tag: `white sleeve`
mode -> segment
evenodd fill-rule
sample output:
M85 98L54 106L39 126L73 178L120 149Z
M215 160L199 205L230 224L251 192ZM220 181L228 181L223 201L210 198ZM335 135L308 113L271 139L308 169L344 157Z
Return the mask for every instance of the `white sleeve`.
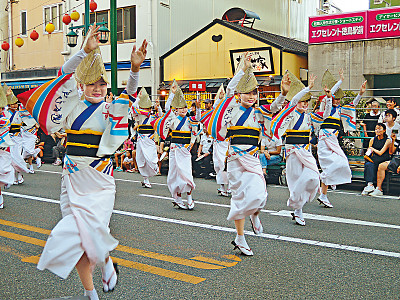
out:
M285 100L285 96L282 95L282 93L271 103L270 108L270 110L273 114L274 113L278 112L281 109L283 105Z
M196 114L195 118L198 122L200 120L201 116L201 109L196 107Z
M332 95L336 93L336 92L340 87L342 83L342 80L340 80L332 87L331 91Z
M244 75L245 74L243 70L239 70L239 71L230 81L227 87L226 93L225 97L228 98L232 97L234 95L235 91L236 88L240 80Z
M353 101L353 105L356 107L359 103L361 99L361 95L359 94L358 94Z
M325 108L323 114L323 119L325 119L329 117L332 110L332 98L326 97L326 103Z
M129 78L127 83L126 90L129 95L132 95L137 91L139 79L139 72L136 72L130 71Z
M165 110L167 113L170 109L172 100L173 100L175 94L171 92L170 92L165 106Z
M304 96L310 91L309 87L305 87L307 88L304 88L294 96L290 102L289 106L296 106L300 99Z
M66 74L74 73L76 69L80 63L88 54L82 49L79 51L74 55L66 62L64 64L62 67L62 71L65 75Z

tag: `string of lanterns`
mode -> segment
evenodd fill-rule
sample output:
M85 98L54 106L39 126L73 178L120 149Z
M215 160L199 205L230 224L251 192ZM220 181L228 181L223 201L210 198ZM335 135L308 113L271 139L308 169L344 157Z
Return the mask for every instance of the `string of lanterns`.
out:
M64 15L62 18L62 22L67 26L73 21L75 22L79 20L80 18L80 13L75 10L73 10L70 14L66 13ZM45 31L49 34L50 34L55 31L55 26L52 22L48 22L45 27ZM19 36L18 35L14 42L16 46L20 48L25 44L24 39L23 39ZM29 37L33 40L31 41L35 41L39 39L39 34L34 28ZM4 51L9 51L10 47L9 43L7 41L3 41L1 45L1 49ZM93 12L97 9L97 3L93 0L91 0L89 6L90 11ZM78 36L76 33L72 31L66 35L68 40L70 33L72 32L76 35L76 39ZM38 26L34 27L35 28Z

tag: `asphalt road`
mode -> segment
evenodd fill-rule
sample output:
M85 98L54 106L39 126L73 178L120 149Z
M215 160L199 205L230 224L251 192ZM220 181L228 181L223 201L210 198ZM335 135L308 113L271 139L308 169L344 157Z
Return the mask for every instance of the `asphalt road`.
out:
M96 287L101 299L339 299L399 299L400 267L400 202L397 197L370 198L353 191L330 191L328 195L335 208L331 209L322 208L315 200L304 207L306 227L296 226L290 216L290 210L286 205L289 190L281 186L268 186L268 202L261 216L265 234L256 237L251 231L250 223L246 221L247 241L255 253L254 257L244 257L229 243L235 238L234 223L226 220L229 209L229 198L218 196L216 183L212 180L196 179L196 190L192 193L197 205L192 212L173 209L165 175L152 178L153 189L145 189L140 186L141 175L126 173L115 173L117 188L115 209L110 226L112 234L121 244L111 255L120 265L119 284L113 293L104 294L102 290L100 270L96 269L94 277ZM58 203L60 188L61 167L44 165L34 175L25 175L25 184L12 187L4 192L5 208L0 213L0 299L45 299L81 295L83 291L76 270L65 281L50 272L36 270L36 264L49 233L61 217Z

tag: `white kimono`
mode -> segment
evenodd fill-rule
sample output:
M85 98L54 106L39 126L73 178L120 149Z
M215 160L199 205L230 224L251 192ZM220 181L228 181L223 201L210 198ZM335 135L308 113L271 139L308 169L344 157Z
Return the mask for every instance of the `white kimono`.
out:
M26 109L25 107L21 106L19 112L23 120L23 124L21 128L22 148L23 152L22 155L24 159L29 157L33 157L37 155L38 151L36 151L35 146L37 138L37 131L36 124L37 124L35 120Z
M307 142L302 144L294 144L288 143L288 138L286 138L285 150L286 158L286 176L288 187L290 192L290 196L287 202L288 206L294 209L302 209L305 203L313 200L320 187L319 171L317 166L316 161L311 152L311 147L309 143L309 138L307 138ZM298 102L303 96L309 92L308 86L292 98L291 102L274 118L273 127L274 136L279 137L294 131L303 132L305 136L309 136L311 129L311 118L309 114L298 112L295 108ZM276 128L274 124L279 124Z
M229 220L239 220L251 215L259 211L265 206L267 198L267 192L266 185L258 155L258 148L259 136L270 132L264 129L270 128L271 117L273 113L277 112L284 102L284 98L281 94L271 105L264 105L256 109L252 107L246 109L236 100L231 91L234 91L244 73L241 69L232 79L227 88L227 97L215 107L211 119L214 120L208 126L213 137L221 141L229 136L229 145L227 153L227 175L230 188L232 192L230 211L227 218ZM251 143L245 145L246 141L235 142L241 139L240 133L236 136L232 134L233 130L245 130L252 133Z
M2 115L0 118L0 189L4 186L13 184L14 180L14 169L12 165L12 161L10 151L10 147L14 145L14 143L9 135L10 123L9 119Z
M113 154L128 136L128 115L130 95L134 93L137 87L138 73L131 72L126 91L110 103L102 102L94 104L79 98L74 77L70 76L85 56L85 52L81 50L68 61L62 68L62 75L54 81L66 79L65 83L58 87L49 109L43 111L49 111L49 116L42 116L33 110L32 115L38 117L38 123L48 132L58 131L62 127L67 131L67 147L64 164L61 187L60 204L63 217L53 229L48 239L38 264L38 270L48 269L62 278L67 278L81 257L85 252L91 264L104 264L105 260L118 243L110 234L109 223L115 199L115 185L112 162L108 156ZM32 106L30 102L39 97L34 93L28 97L26 106L28 110Z
M146 178L154 176L159 172L158 163L157 147L154 138L154 132L150 133L141 132L141 127L144 125L151 126L150 122L154 121L157 117L156 115L150 115L149 112L143 111L140 109L132 108L133 112L132 115L139 127L137 130L138 134L137 135L136 160L139 170L141 175ZM160 116L163 111L159 111ZM160 106L158 110L161 110Z

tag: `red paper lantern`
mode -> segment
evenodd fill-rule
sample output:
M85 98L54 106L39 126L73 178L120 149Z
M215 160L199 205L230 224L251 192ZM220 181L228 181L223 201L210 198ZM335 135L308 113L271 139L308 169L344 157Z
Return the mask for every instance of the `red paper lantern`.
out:
M92 12L94 12L97 8L97 3L93 0L91 0L89 7Z
M66 25L70 24L72 20L69 14L65 14L62 19L63 23Z
M9 50L10 46L8 42L4 41L1 46L2 50L7 51Z
M34 41L36 41L39 37L39 35L37 31L35 30L33 30L30 35L30 38Z

